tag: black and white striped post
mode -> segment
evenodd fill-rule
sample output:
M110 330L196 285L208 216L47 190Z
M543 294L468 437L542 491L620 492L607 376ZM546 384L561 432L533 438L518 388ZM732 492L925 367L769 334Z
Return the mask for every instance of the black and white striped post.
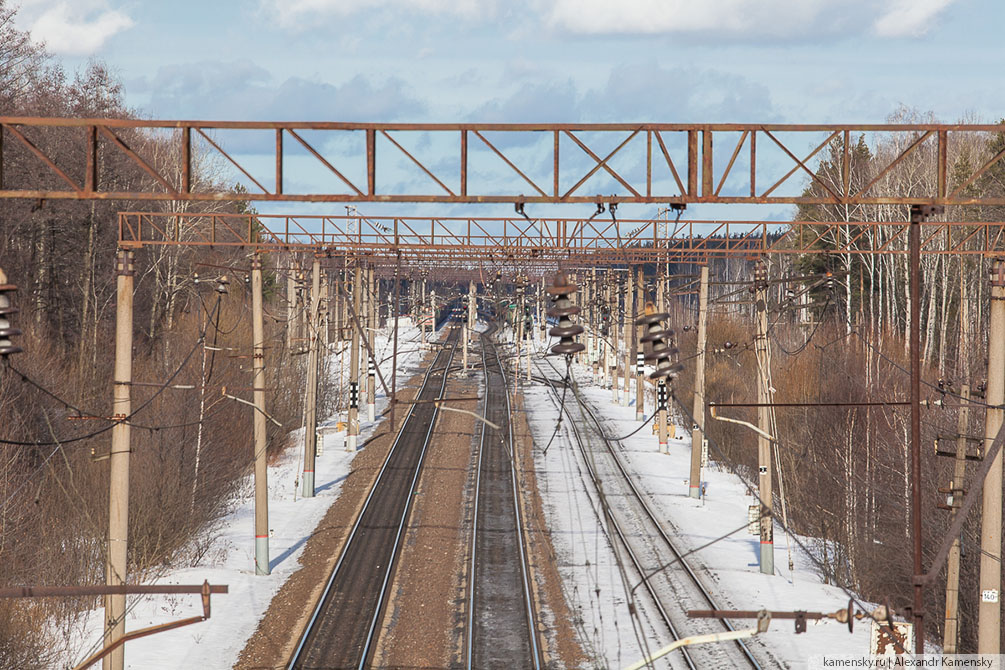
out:
M644 383L644 365L645 357L643 352L640 349L637 353L636 368L637 399L636 414L636 419L643 422L645 418L644 395L642 391Z

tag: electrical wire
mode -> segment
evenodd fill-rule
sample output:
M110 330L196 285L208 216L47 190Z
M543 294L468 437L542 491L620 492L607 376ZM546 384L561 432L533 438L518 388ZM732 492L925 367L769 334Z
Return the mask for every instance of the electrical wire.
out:
M554 430L548 442L542 451L542 454L547 454L548 450L556 437L562 425L562 419L565 408L565 400L571 377L571 356L566 356L566 374L563 382L564 384L559 407L559 416Z
M928 386L944 396L947 395L963 401L970 405L976 405L981 406L987 409L1005 409L1005 405L996 405L981 401L973 397L967 398L946 388L941 387L922 378L919 380L921 384ZM856 335L862 342L881 358L905 374L910 376L911 372L906 368L900 365L877 348L857 329L853 329L852 334Z
M110 422L109 425L87 434L54 441L20 441L0 439L0 444L6 444L16 446L54 446L58 448L67 444L88 439L107 432L119 424L128 424L130 420L152 403L165 389L169 387L180 372L186 367L192 356L204 340L206 332L204 328L194 346L184 358L182 362L163 384L159 386L152 396L142 403L128 415L121 419L104 419ZM71 408L73 406L49 392L47 393L56 398L64 404ZM217 305L219 307L219 297Z
M895 640L887 622L876 619L857 595L839 579L837 575L818 559L814 553L806 545L795 531L787 527L785 522L772 514L772 520L780 525L789 535L821 573L832 580L833 584L840 588L849 599L862 610L865 616L887 630L888 634ZM705 437L708 441L710 447L716 451L729 472L739 479L749 494L755 498L762 508L766 506L757 489L741 472L739 467L728 457L715 440L706 433ZM676 394L671 391L670 395L690 422L696 423L694 416ZM894 641L898 648L902 648L900 644Z

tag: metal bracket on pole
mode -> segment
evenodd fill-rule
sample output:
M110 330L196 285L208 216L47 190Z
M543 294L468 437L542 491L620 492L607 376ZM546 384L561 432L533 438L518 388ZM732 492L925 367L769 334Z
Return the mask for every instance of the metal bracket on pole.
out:
M730 641L752 637L757 634L767 632L772 615L763 609L758 615L758 622L755 628L746 629L686 637L679 639L657 651L649 656L627 667L626 670L638 670L652 664L652 662L666 655L675 650L683 647L697 644Z

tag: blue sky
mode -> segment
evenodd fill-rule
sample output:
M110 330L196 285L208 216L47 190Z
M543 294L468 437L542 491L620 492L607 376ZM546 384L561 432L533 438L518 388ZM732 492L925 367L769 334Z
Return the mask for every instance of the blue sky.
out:
M881 122L902 106L952 122L965 117L995 122L1005 114L1005 90L1001 76L1005 53L1000 31L1005 22L1005 4L998 0L405 0L157 0L22 0L19 22L74 68L93 57L107 62L126 84L127 101L144 116L163 118L286 120L455 121Z

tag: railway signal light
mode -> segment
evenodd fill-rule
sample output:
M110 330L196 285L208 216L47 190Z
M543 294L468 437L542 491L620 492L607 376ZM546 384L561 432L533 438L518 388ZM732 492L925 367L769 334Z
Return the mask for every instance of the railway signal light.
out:
M670 378L684 368L679 364L672 364L669 359L679 351L675 348L671 347L670 342L674 332L663 327L663 320L669 317L666 313L657 313L654 306L651 302L647 302L644 309L644 314L636 320L636 325L646 326L646 333L639 339L643 345L645 360L655 361L655 369L648 377L653 380Z
M7 284L7 278L4 272L0 269L0 358L6 359L9 355L24 351L13 342L11 338L21 335L21 331L12 326L11 316L19 311L13 306L11 298L17 287L12 284Z
M573 323L570 317L580 312L580 308L572 304L571 295L576 292L577 286L569 281L564 272L559 272L555 276L552 286L547 289L548 293L553 296L554 306L548 310L548 315L558 319L558 324L549 331L550 336L561 338L559 343L550 348L552 353L570 355L584 350L586 346L575 341L575 336L584 332L583 326Z

